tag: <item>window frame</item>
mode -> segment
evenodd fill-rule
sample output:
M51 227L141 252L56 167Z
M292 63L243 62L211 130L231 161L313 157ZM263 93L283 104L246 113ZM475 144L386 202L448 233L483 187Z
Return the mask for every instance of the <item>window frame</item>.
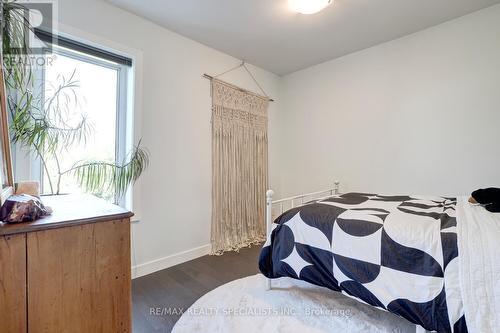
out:
M132 110L130 94L131 87L129 82L132 76L133 65L130 66L122 63L117 63L88 54L78 50L73 50L67 47L62 47L52 44L52 48L46 50L46 55L60 55L80 61L115 70L117 71L117 87L116 110L115 149L115 162L120 164L124 162L130 149L132 148L131 127L129 120L129 114ZM30 160L31 168L31 174L40 184L40 193L44 193L44 171L39 157L31 156ZM35 86L35 92L45 100L45 65L34 72L35 80L39 84ZM132 200L131 196L132 191L129 189L125 195L120 198L115 198L115 203L126 208L130 208Z

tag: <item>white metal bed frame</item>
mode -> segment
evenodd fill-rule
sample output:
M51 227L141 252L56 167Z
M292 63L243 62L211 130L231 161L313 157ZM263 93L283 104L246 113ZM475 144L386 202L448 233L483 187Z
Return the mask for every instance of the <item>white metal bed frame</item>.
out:
M327 197L327 196L338 195L340 194L340 181L335 181L332 189L299 195L273 201L274 191L270 189L266 193L266 224L267 238L268 240L273 228L273 205L280 205L280 212L283 213L285 208L285 204L289 202L289 208L292 208L301 206L312 200L318 200ZM415 325L416 327L416 333L426 333L427 331L419 325ZM272 279L267 278L267 290L272 290ZM300 201L298 205L296 205L296 201ZM310 200L305 201L306 197Z
M340 188L340 181L334 181L334 188L321 191L299 195L278 200L274 201L273 200L274 191L269 189L266 193L266 224L267 238L268 240L273 228L273 217L272 215L273 205L280 205L280 210L282 214L284 211L285 203L289 203L289 207L292 208L298 207L303 205L306 203L304 199L308 198L310 200L316 199L320 199L323 197L334 195L338 195ZM272 289L271 279L267 279L267 291ZM296 205L296 202L300 200L300 204Z

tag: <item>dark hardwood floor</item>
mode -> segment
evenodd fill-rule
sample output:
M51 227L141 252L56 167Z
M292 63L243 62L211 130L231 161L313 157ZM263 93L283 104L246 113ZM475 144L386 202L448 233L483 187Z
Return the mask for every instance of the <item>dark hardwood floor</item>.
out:
M221 256L206 256L136 279L132 280L133 314L133 333L170 332L184 310L186 310L200 297L219 286L231 281L258 273L258 257L261 247L257 245L250 248L242 249L239 253L229 252Z

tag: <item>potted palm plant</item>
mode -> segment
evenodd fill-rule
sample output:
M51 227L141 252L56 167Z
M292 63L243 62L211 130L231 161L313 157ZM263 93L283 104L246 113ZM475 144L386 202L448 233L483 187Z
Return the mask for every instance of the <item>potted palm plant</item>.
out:
M64 169L59 162L60 156L73 145L85 143L93 134L92 126L84 115L75 120L73 115L65 110L68 104L77 103L78 82L74 72L60 80L51 96L44 96L43 100L34 94L34 82L32 69L29 65L30 47L25 43L24 32L26 28L32 29L22 13L23 6L13 1L1 0L2 10L1 18L2 46L4 65L2 69L5 77L8 99L8 110L10 114L10 132L12 142L25 148L34 153L40 160L48 181L49 193L54 194L61 194L61 180L65 177L72 177L84 191L117 200L123 196L130 184L137 180L146 168L149 162L148 152L138 143L124 161L86 160L79 161L70 167ZM48 160L55 161L55 169L48 167ZM63 99L68 103L58 103Z

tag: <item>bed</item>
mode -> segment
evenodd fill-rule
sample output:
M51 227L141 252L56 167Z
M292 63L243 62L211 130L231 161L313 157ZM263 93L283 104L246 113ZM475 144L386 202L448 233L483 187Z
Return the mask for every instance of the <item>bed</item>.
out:
M276 201L272 201L273 191L267 192L267 211L268 237L259 257L259 269L269 280L267 288L271 289L271 279L285 277L298 279L342 293L349 297L400 316L417 325L417 330L444 332L500 332L500 251L497 245L500 235L500 214L489 213L482 207L469 204L466 197L447 197L412 195L384 195L369 193L351 193L339 194L339 182L333 189L294 197ZM272 224L273 208L281 208L277 217Z

